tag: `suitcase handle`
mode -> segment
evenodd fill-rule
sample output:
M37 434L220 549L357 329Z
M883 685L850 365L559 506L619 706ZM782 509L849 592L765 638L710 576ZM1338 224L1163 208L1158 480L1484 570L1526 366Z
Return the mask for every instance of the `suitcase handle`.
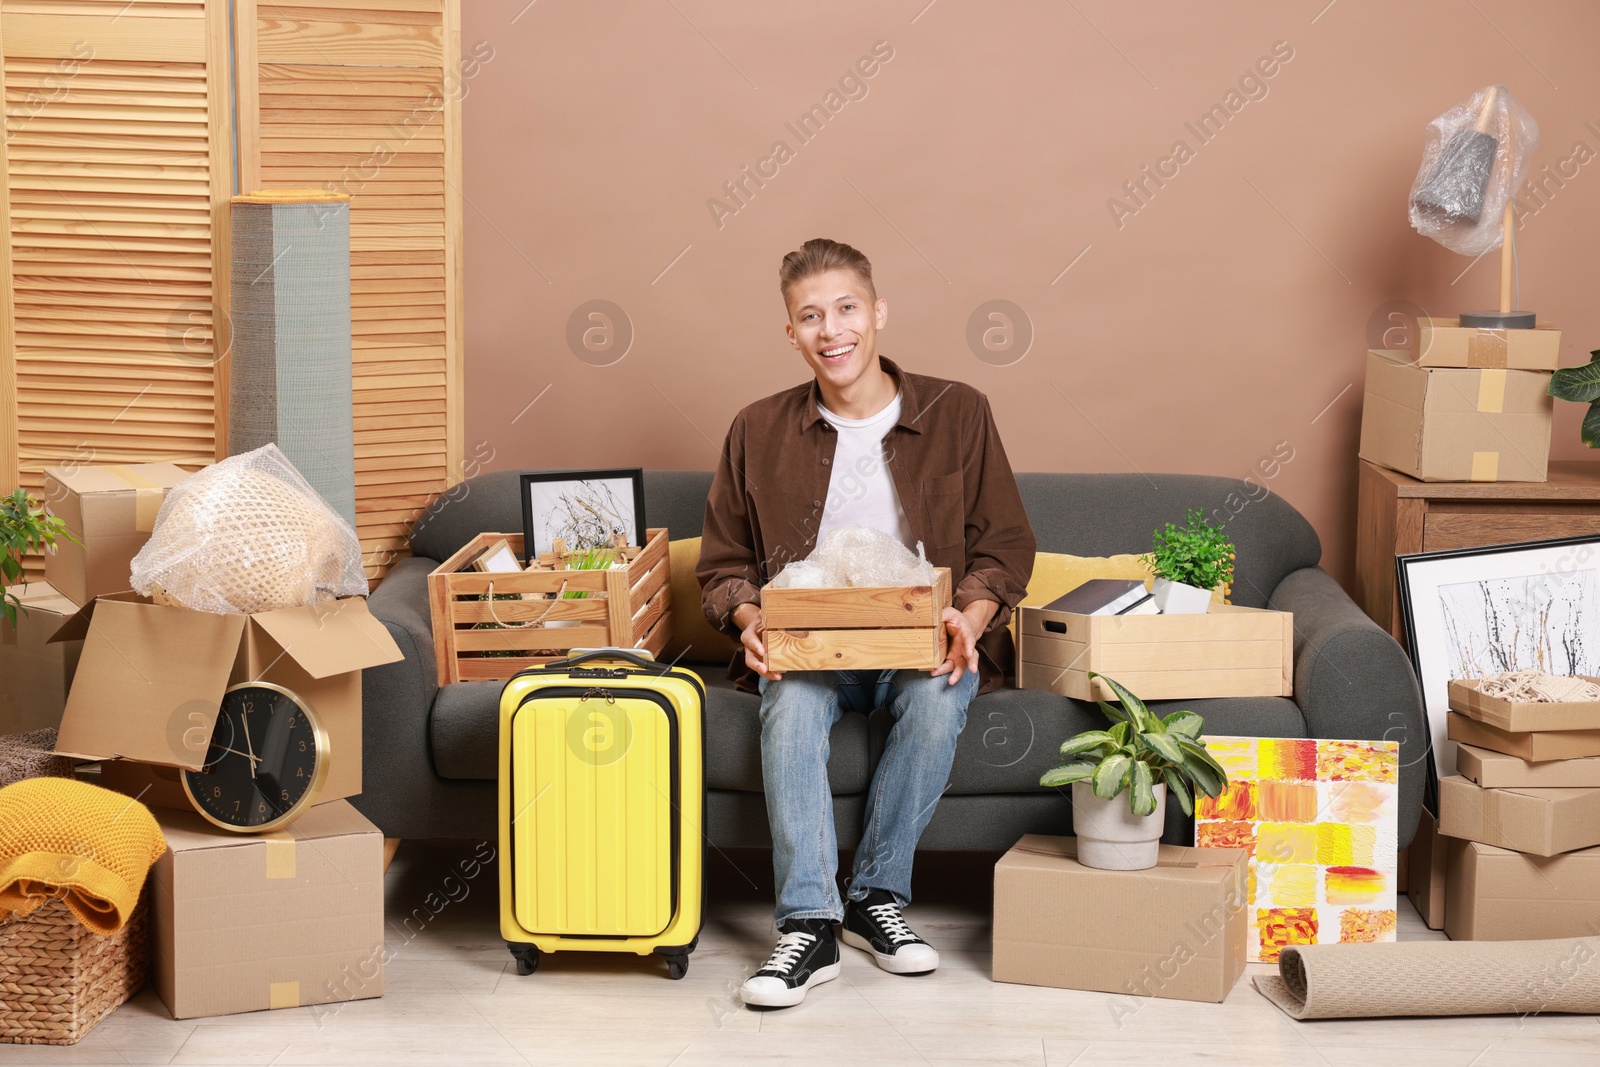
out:
M544 664L544 670L563 670L594 660L621 660L653 674L663 675L671 673L674 669L671 665L656 662L649 651L641 649L610 648L574 650L575 654L564 660Z

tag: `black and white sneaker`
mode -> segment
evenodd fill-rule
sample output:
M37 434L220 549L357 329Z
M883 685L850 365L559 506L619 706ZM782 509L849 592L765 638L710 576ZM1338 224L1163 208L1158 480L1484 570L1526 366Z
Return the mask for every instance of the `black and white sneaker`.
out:
M837 978L841 970L840 954L832 922L825 918L787 920L779 926L781 936L769 960L741 987L741 997L747 1005L758 1007L785 1007L799 1004L805 997L810 987Z
M938 952L909 928L893 895L886 890L872 889L864 900L847 902L840 937L847 944L871 953L881 968L892 973L910 975L927 973L937 969L939 962Z

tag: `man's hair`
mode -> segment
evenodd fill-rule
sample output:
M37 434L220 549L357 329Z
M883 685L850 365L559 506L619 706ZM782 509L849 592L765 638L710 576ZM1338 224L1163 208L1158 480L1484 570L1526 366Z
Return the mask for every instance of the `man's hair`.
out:
M854 271L865 285L868 298L876 298L871 263L864 254L850 245L824 238L815 238L805 242L799 250L792 251L784 257L779 270L780 288L786 302L792 285L806 278L839 269Z

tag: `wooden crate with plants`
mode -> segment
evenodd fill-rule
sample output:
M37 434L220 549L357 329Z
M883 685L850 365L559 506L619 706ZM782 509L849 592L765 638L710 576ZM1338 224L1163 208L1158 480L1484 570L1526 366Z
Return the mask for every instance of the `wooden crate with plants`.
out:
M473 569L473 563L504 543L520 559L523 553L523 534L485 533L477 536L427 576L439 685L468 680L505 680L523 668L566 657L571 649L611 646L641 648L659 656L671 635L668 536L665 528L648 529L643 547L599 548L547 553L521 571L485 571Z
M1114 694L1097 675L1111 674L1149 700L1292 695L1294 637L1292 613L1212 603L1212 590L1225 587L1234 575L1235 547L1219 525L1208 524L1199 510L1190 510L1183 525L1170 523L1153 533L1152 551L1142 559L1154 576L1153 593L1162 614L1087 615L1035 606L1018 608L1018 686L1049 691L1080 700L1110 700Z
M951 576L948 568L935 568L932 586L904 586L821 588L763 588L761 601L768 668L775 672L840 669L899 669L934 670L948 654L948 633L941 621L943 610L951 605Z

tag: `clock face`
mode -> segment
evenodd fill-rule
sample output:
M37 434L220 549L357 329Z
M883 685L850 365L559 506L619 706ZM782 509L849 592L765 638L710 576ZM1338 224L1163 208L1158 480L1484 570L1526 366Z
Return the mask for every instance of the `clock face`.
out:
M198 811L209 820L228 829L261 832L286 824L313 802L327 764L327 738L308 707L289 691L267 683L244 683L225 692L202 769L182 772L185 788Z

